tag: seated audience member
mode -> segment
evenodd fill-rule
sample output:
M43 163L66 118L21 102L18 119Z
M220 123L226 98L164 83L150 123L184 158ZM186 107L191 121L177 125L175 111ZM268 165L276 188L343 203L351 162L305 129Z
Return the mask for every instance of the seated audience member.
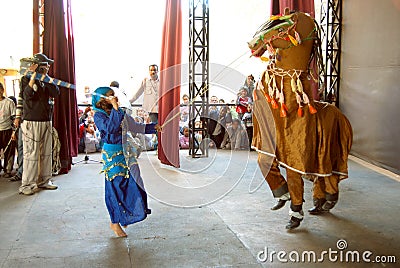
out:
M100 140L98 136L96 134L95 127L94 123L89 123L86 128L85 141L85 149L87 153L91 153L95 152L100 151Z
M89 106L85 108L84 113L83 111L79 109L78 112L79 120L79 124L84 123L86 119L90 116L92 111L91 106L90 108Z
M92 94L89 86L85 86L84 89L85 96L85 100L82 102L85 104L89 104L91 100L92 96Z
M232 119L238 119L238 113L236 111L236 100L232 99L230 103L234 105L230 105L229 108L231 113Z
M220 147L225 135L227 125L232 122L232 118L229 107L227 106L222 106L220 109L217 120L213 122L211 120L210 125L213 129L211 133L212 133L210 137L215 144L210 144L211 148L215 145L216 148L220 148Z
M152 117L150 117L148 112L144 111L143 114L143 120L145 124L149 124L152 123L151 118Z
M252 103L252 99L248 96L248 92L246 88L244 87L242 87L239 92L240 94L238 97L236 104L237 104L236 110L238 114L240 121L242 118L244 113L245 114L247 111L248 105Z
M136 110L136 116L143 118L144 118L144 111L142 107L138 107Z
M251 104L249 104L248 109L248 111L244 114L242 119L245 126L245 129L247 133L248 138L248 142L249 146L250 147L252 143L253 131L253 123L252 119L253 109L253 105Z
M236 150L243 150L248 149L248 145L247 136L245 130L242 128L240 120L236 119L234 119L231 127L228 127L221 145L221 149Z
M79 137L78 152L80 153L84 153L85 151L85 130L86 126L84 122L79 124Z
M182 133L179 140L180 148L183 149L189 149L189 139L190 141L189 134L189 128L185 126L184 128L183 126L183 131L182 129L183 135Z
M180 108L180 120L183 124L187 125L189 118L189 96L186 94L184 94L182 98L183 102L181 107Z
M156 136L156 134L149 134L135 133L131 133L133 138L140 144L142 152L143 151L152 151L156 149L157 147L157 138L153 136ZM137 122L142 123L144 122L144 119L141 117L137 116L133 119Z
M244 83L244 88L245 86L248 91L248 96L250 96L251 97L253 93L255 86L255 80L253 75L251 74L249 75L248 75Z
M194 142L195 144L195 148L196 148L201 144L203 140L203 136L201 131L195 131L195 138ZM195 121L195 128L199 129L200 128L202 127L202 121Z
M209 112L208 116L209 120L209 124L207 128L208 134L211 138L212 139L213 134L216 127L219 116L219 109L218 107L213 105L209 107ZM210 104L218 104L218 99L216 96L212 96L210 99Z

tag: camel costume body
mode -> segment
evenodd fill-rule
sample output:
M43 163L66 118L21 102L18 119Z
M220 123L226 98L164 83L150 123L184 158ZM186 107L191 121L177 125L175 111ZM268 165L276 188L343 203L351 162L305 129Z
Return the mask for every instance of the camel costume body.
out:
M270 21L263 25L249 44L254 56L261 57L268 50L269 58L267 70L263 73L254 93L254 122L253 147L259 154L258 160L259 166L274 195L279 200L276 209L283 207L286 201L291 199L291 218L286 228L291 229L298 227L303 217L302 207L304 190L302 176L314 180L313 198L315 207L309 213L318 214L324 211L329 211L337 203L339 191L338 185L340 180L348 177L348 170L347 161L352 142L352 128L346 117L333 105L313 100L309 76L309 66L316 49L317 44L316 26L313 19L304 13L298 12L290 14L287 9L284 15L271 17ZM287 180L282 176L278 166L286 168Z

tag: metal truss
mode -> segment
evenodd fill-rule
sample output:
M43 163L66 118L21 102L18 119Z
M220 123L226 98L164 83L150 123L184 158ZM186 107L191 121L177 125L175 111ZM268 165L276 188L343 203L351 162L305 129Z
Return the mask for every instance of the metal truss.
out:
M203 141L208 137L207 127L209 123L208 115L209 107L209 21L209 11L208 0L190 0L189 11L189 97L190 102L189 117L190 140L189 153L192 157L199 157L208 156L208 145L203 146L204 142L200 144L197 138L200 134ZM196 126L196 121L199 122Z
M341 47L342 13L342 0L321 0L321 15L320 19L322 48L323 59L325 68L323 70L319 70L320 81L323 81L323 99L338 106L339 106L340 78Z
M44 23L44 13L45 3L44 5L45 0L33 0L33 54L39 53L43 51L43 43Z

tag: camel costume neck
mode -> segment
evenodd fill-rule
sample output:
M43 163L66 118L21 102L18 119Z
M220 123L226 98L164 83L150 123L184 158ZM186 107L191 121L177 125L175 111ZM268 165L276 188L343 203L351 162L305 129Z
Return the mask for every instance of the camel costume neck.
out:
M294 13L281 16L273 16L269 22L262 26L261 30L257 32L254 39L249 43L249 47L253 49L253 55L266 59L262 54L268 50L269 57L267 70L265 71L261 80L262 82L258 84L258 89L262 91L268 102L270 102L273 109L278 109L280 105L280 116L284 117L296 107L298 116L302 117L304 113L303 107L308 106L310 114L318 112L313 106L312 93L310 87L310 83L307 78L309 71L309 67L313 49L315 36L315 25L313 19L304 13Z

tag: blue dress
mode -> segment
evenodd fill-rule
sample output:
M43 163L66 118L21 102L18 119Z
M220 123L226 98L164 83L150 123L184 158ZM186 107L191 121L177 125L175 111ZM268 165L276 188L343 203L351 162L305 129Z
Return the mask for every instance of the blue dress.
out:
M119 223L124 226L144 220L148 214L147 199L147 195L144 189L139 167L135 159L128 166L124 156L122 141L122 129L121 125L125 115L124 111L112 109L110 116L104 112L96 112L94 116L95 123L101 134L102 141L104 142L102 154L102 158L104 163L102 171L105 173L105 201L112 223ZM154 124L144 124L135 122L130 116L127 116L126 124L129 130L135 133L155 133Z

